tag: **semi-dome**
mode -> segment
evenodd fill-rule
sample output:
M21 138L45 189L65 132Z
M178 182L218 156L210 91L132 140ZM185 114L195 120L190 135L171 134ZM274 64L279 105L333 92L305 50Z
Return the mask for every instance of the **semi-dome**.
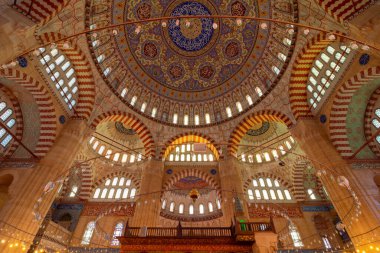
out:
M265 97L276 85L288 63L292 49L296 28L291 26L273 22L262 25L256 20L233 18L176 18L154 21L149 20L160 17L226 15L297 21L297 10L292 1L284 1L273 3L269 0L261 1L228 0L222 1L198 0L194 1L180 0L163 1L151 0L131 1L115 0L104 2L88 0L88 9L87 24L89 29L96 29L113 24L123 24L129 21L146 21L139 23L124 25L108 29L101 29L89 34L88 38L94 59L104 79L121 100L143 115L162 122L181 126L186 125L193 126L211 124L224 121L242 113Z

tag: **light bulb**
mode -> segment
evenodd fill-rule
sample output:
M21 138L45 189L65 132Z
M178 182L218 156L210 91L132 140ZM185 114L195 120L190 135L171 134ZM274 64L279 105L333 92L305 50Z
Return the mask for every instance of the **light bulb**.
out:
M328 40L332 41L336 39L336 36L334 34L330 34L327 36Z
M243 19L238 18L240 19L236 19L236 24L239 26L241 26L243 21L241 20Z
M63 45L64 50L65 49L69 49L70 48L70 44L67 42L66 41Z
M303 33L304 31L304 35L308 35L310 32L310 30L306 28L307 29L304 29Z
M167 23L165 22L163 22L161 23L162 27L167 27Z
M268 24L264 22L265 23L261 23L260 26L261 29L266 30L268 28Z
M40 55L40 51L37 49L33 51L33 55L38 56Z
M115 29L112 31L113 35L116 35L114 36L118 35L118 31L119 30Z
M290 35L294 34L294 32L295 32L293 28L290 28L287 30Z
M189 20L186 20L185 22L185 26L188 27L190 27L191 24Z
M180 20L178 18L175 22L175 25L178 26L180 25Z
M135 30L135 33L138 34L141 32L141 26L137 26Z
M367 45L362 45L361 49L362 47L362 50L366 51L370 50L369 46Z
M358 45L354 42L351 42L350 45L350 47L354 50L358 49Z
M212 26L213 26L213 29L217 29L218 28L218 24L214 22Z

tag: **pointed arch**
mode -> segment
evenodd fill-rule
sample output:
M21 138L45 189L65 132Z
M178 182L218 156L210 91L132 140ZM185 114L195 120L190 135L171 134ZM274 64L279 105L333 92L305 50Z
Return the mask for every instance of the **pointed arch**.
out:
M289 96L291 109L294 116L296 120L302 117L313 117L311 112L310 107L307 101L307 89L308 77L311 69L316 58L332 41L326 39L326 34L320 33L314 37L307 43L299 54L296 60L295 60L291 74L289 86Z
M63 8L67 6L70 0L40 0L36 1L30 0L23 0L19 1L15 1L15 4L12 4L13 9L14 8L24 15L29 18L34 22L43 25L47 23L60 12Z
M33 97L38 107L41 124L40 129L40 134L34 153L40 158L44 157L53 145L55 141L57 132L56 113L50 92L43 85L33 78L17 69L4 69L0 71L0 75L24 87Z
M350 103L353 96L357 90L367 83L375 79L380 78L380 66L369 68L358 73L345 82L338 90L335 94L332 105L330 115L330 124L329 126L330 138L333 144L342 157L347 158L349 157L354 153L350 145L346 125L346 119Z
M146 156L155 156L154 143L153 137L149 130L144 123L140 121L137 117L132 114L124 112L118 111L110 111L97 116L91 123L91 127L94 129L101 123L110 121L115 122L121 122L129 126L137 133L141 140L144 146L146 152Z
M207 146L213 153L216 159L217 160L218 160L223 157L220 157L219 152L220 146L217 144L215 142L212 138L206 135L191 131L187 132L177 135L173 137L165 143L164 147L162 148L160 152L159 159L161 159L166 158L175 147L175 145L178 145L190 142L203 143L207 144Z
M235 155L237 151L239 143L248 130L256 124L266 121L270 121L281 122L285 124L288 127L292 126L293 124L290 118L286 115L280 112L273 110L264 110L252 114L244 118L235 128L231 134L228 143L228 150L231 155Z
M348 21L352 19L376 2L377 1L366 0L352 1L348 1L342 0L344 1L330 0L315 0L324 10L336 20L343 23L344 21Z
M69 47L63 46L64 42L62 41L56 46L65 54L72 64L75 71L76 79L78 86L79 93L77 105L73 108L78 118L88 119L92 112L95 101L95 85L93 76L91 68L86 56L73 40L69 42ZM42 44L53 42L64 38L64 36L58 33L50 32L37 36L37 40Z
M372 123L373 115L375 114L376 106L375 108L376 103L380 98L380 88L377 88L372 94L367 104L367 105L364 118L365 122L364 123L364 128L366 140L370 140L372 136L373 132L372 131ZM368 145L372 151L376 156L380 158L380 148L375 139L372 139L369 143Z

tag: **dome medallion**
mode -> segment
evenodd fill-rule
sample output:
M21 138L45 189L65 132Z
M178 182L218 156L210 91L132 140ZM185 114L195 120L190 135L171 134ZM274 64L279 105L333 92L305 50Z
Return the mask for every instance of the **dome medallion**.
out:
M267 29L260 29L258 21L245 19L239 26L234 18L181 18L168 20L143 22L139 24L120 26L117 35L110 37L108 30L99 32L96 40L89 35L95 59L103 74L108 67L105 77L108 83L127 103L131 103L132 97L137 97L132 104L139 112L150 116L153 107L157 109L154 117L159 120L171 122L174 113L189 110L188 115L196 115L203 111L213 111L220 114L211 117L211 122L218 121L228 117L224 112L225 108L213 108L222 101L230 106L238 101L228 101L232 98L241 102L244 109L250 106L253 102L245 102L248 93L254 102L259 99L254 92L257 86L262 92L274 85L279 73L273 73L271 68L273 64L280 69L286 64L276 55L280 53L286 58L290 52L291 43L285 46L282 40L286 34L286 26L269 24ZM274 3L270 0L159 0L113 0L102 4L94 0L88 0L91 6L87 24L99 27L109 24L116 24L132 20L145 20L159 17L226 15L271 18L274 14L281 15L281 19L295 20L291 2ZM142 113L139 108L144 102L153 104L147 104ZM208 108L195 108L207 104ZM191 117L189 125L194 125ZM199 125L205 124L202 119ZM143 98L144 94L150 98ZM159 99L154 102L153 97Z

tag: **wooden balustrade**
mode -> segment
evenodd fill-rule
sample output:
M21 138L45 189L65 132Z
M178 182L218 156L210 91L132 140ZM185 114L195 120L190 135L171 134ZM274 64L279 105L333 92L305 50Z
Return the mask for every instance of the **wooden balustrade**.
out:
M235 236L241 234L254 234L255 232L270 231L274 231L273 223L271 222L266 223L262 222L258 222L244 223L237 222L235 226L227 227L182 227L180 223L177 227L162 228L164 227L126 227L125 232L125 237L228 237Z

